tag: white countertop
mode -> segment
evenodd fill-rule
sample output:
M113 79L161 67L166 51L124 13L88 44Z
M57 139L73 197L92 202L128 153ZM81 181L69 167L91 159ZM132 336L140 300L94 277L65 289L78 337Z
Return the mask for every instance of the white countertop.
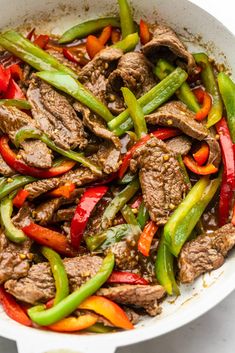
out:
M234 292L216 307L200 318L185 326L162 337L134 345L118 349L116 353L205 353L235 353L235 336L234 329L235 307L235 292ZM190 0L195 3L198 4L223 22L235 35L235 23L234 0ZM15 342L0 338L0 353L17 353Z

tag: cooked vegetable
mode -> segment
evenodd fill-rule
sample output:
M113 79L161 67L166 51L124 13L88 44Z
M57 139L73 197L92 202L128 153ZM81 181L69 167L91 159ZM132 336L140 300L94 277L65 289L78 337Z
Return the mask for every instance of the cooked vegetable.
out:
M87 314L77 317L71 317L65 318L53 324L47 326L50 330L58 332L75 332L83 330L88 328L96 323L98 319L98 317L92 314Z
M171 216L168 221L164 227L164 239L169 249L174 256L178 256L181 249L185 242L188 238L205 209L214 196L221 182L221 176L211 181L208 177L202 177L193 187L182 202L174 212Z
M144 203L144 201L142 201L139 208L137 218L138 223L141 229L143 230L149 218L149 213Z
M140 27L139 25L140 33L140 40L142 45L143 45L150 41L151 37L151 34L150 33L148 24L143 20L141 18L140 23Z
M122 215L126 222L126 223L131 225L138 226L138 222L133 212L131 207L127 205L125 205L121 210Z
M121 35L120 30L116 28L113 28L112 31L111 36L111 40L113 44L115 44L120 41Z
M88 54L91 60L92 59L93 59L97 53L98 53L103 49L105 48L104 44L102 44L98 38L92 35L90 35L87 37L86 44L86 49Z
M150 113L158 107L169 99L182 84L187 78L187 73L183 70L181 68L177 68L169 75L140 98L139 97L138 102L142 108L145 115ZM119 136L133 127L132 119L129 116L128 110L126 110L119 115L108 123L109 128L115 132L115 134Z
M174 260L173 256L166 245L165 242L164 236L162 235L158 248L157 257L155 266L155 270L157 279L161 285L165 288L166 292L170 295L176 294L177 296L181 294L180 293L178 286L175 280L174 269L174 263L173 265Z
M146 135L147 133L147 127L143 112L141 107L134 95L128 88L124 87L121 89L124 97L124 99L130 115L133 121L135 132L138 139L139 139Z
M138 33L132 33L134 34L130 34L120 41L119 41L112 45L113 48L120 49L125 53L134 50L137 45L139 41L139 38Z
M77 249L79 248L81 240L91 213L95 206L105 194L108 190L108 187L104 186L98 186L92 187L87 189L84 193L78 204L73 218L71 224L71 243L74 248Z
M102 216L101 223L102 228L105 229L109 227L112 223L112 222L116 215L122 208L135 194L138 190L140 185L139 184L139 180L135 179L122 190L110 203L106 209Z
M94 294L107 280L110 276L112 272L114 265L114 254L109 253L103 261L102 265L96 275L84 284L77 290L64 299L59 303L46 311L44 305L37 306L32 308L27 311L32 321L40 325L45 326L51 325L55 323L69 315L75 310L76 310L81 303L87 298Z
M129 35L135 32L135 25L132 16L131 10L127 0L118 0L120 17L121 27L122 37L123 39Z
M53 72L47 71L44 71L37 73L37 76L50 84L60 90L70 95L76 99L96 113L103 118L107 122L113 119L113 116L105 105L98 100L93 94L83 87L81 83L69 75L64 73L61 71Z
M230 209L233 197L233 190L231 186L232 185L227 182L227 176L226 169L223 169L222 180L220 191L219 202L219 210L218 214L219 222L219 226L222 226L227 223L229 217Z
M148 281L137 274L129 272L123 272L113 271L111 275L107 281L107 283L113 283L118 284L116 283L123 284L134 284L132 285L138 284L147 285L148 283Z
M13 210L13 203L11 198L7 197L1 201L0 206L0 216L1 226L3 227L6 237L11 241L15 243L21 243L25 241L27 239L23 232L19 229L15 227L11 219L12 214Z
M23 99L0 99L0 105L13 106L14 106L20 109L29 110L31 109L31 106L29 102Z
M64 160L60 165L55 167L51 167L50 169L42 169L26 165L22 160L18 159L17 160L17 155L11 150L8 144L9 140L9 138L5 135L3 135L0 139L0 153L5 161L8 165L19 173L31 176L38 178L49 178L63 174L73 168L76 163L76 162L72 161Z
M222 72L218 74L218 79L219 89L226 109L227 115L227 120L231 136L233 143L235 143L235 85L231 78L224 73Z
M108 42L111 36L112 32L112 26L110 25L108 26L106 26L102 31L98 39L99 39L100 43L102 43L104 45Z
M37 36L34 40L33 43L38 46L42 49L45 49L50 39L48 35L41 35Z
M132 329L134 328L132 324L129 320L126 314L121 307L117 305L117 304L106 298L101 296L91 296L81 303L79 307L81 309L91 310L96 312L96 313L101 315L109 320L114 326L119 327L125 329Z
M68 277L64 267L64 265L60 257L56 252L49 248L44 246L41 250L42 254L46 257L50 264L51 269L55 282L56 291L56 295L54 301L54 305L58 304L58 303L69 295L69 286Z
M153 221L149 221L145 226L142 233L141 234L138 241L138 251L142 253L145 256L149 256L149 254L153 238L158 228L158 227Z
M94 163L87 158L83 156L83 154L70 150L65 150L59 147L45 134L35 128L29 128L25 127L27 128L22 128L18 130L15 136L14 142L17 147L26 139L38 139L45 143L49 148L63 156L67 158L75 161L78 162L92 170L95 174L100 175L102 174L100 167L99 167Z
M24 186L36 180L36 179L30 176L15 176L14 178L6 180L3 179L0 188L0 200L1 200L8 195L19 188Z
M0 66L0 90L1 94L6 92L8 87L11 76L11 74L10 69L5 69L1 64Z
M209 114L212 106L212 101L211 96L205 91L201 89L203 88L197 88L193 90L194 95L196 96L199 103L203 105L202 106L200 110L196 112L195 119L199 121L201 121L205 119Z
M24 189L20 189L17 193L13 200L13 206L18 207L16 208L21 208L23 205L29 194L29 192L28 191Z
M76 252L72 249L68 241L67 237L57 232L47 228L45 228L36 224L32 222L28 225L23 227L22 229L25 234L30 238L41 245L46 246L65 256L75 256Z
M95 323L95 324L86 329L86 331L94 333L98 333L100 334L114 332L115 330L115 328L113 327L107 326L101 323Z
M48 196L53 197L61 197L70 198L71 194L75 189L75 184L71 183L66 183L66 184L59 187L58 188L51 191L47 194Z
M21 89L13 79L11 78L9 82L9 84L7 90L4 95L4 98L10 100L24 100L25 98L25 96L22 90Z
M201 76L203 84L204 85L207 92L212 96L213 102L212 107L208 115L207 126L208 128L212 126L218 122L222 117L222 113L223 109L222 101L220 97L217 83L214 74L213 69L208 57L205 53L198 53L193 55L196 61L196 63L202 67Z
M53 71L58 70L68 74L74 77L77 77L77 74L66 66L62 64L54 57L49 54L33 43L29 40L25 38L20 34L14 31L10 30L0 35L0 45L7 50L36 69L40 71L44 70Z
M96 32L104 28L105 27L110 25L114 27L120 27L120 23L118 18L114 17L104 17L106 18L101 18L87 21L79 24L67 30L62 36L58 42L62 44L66 43L71 42L75 39L81 39L92 33Z
M183 82L181 86L179 88L175 93L178 98L184 103L186 104L189 109L196 113L200 110L200 107L195 96L191 90L190 87L187 82ZM168 62L167 60L163 59L159 59L155 68L154 67L154 72L157 77L161 80L165 79L167 76L175 70L175 67Z
M218 168L216 167L212 164L208 164L204 166L199 165L191 156L188 155L183 158L183 161L187 168L196 174L203 175L208 175L213 174L218 172Z
M32 326L32 322L24 311L21 307L10 294L6 292L2 285L0 288L0 301L2 305L4 310L9 317L15 321L23 325L28 326Z
M204 165L207 161L209 156L209 152L210 152L208 144L205 142L203 142L200 148L194 153L193 152L193 157L198 164L200 166Z

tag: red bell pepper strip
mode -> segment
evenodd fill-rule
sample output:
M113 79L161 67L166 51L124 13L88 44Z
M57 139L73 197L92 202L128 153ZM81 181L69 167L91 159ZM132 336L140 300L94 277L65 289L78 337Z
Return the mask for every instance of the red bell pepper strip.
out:
M5 135L0 138L0 153L2 156L4 160L11 168L15 170L19 173L25 175L32 176L38 178L49 178L63 174L73 168L76 163L76 162L71 160L67 160L61 163L59 166L50 168L51 169L42 169L29 166L19 159L17 159L17 155L11 150L8 144L9 140L9 136Z
M140 23L140 27L139 25L140 31L140 40L142 45L143 45L149 42L151 38L151 34L150 33L148 24L143 20L141 18Z
M104 45L107 43L111 36L112 32L112 26L110 25L106 27L102 30L102 31L98 39L99 39L100 43Z
M204 141L201 145L200 149L197 152L193 153L193 157L198 164L200 166L204 165L207 161L209 156L209 152L210 152L208 144L205 142Z
M50 38L49 37L48 35L44 35L40 34L42 35L37 36L34 40L33 42L42 49L45 49L48 43Z
M154 236L158 228L158 226L153 221L149 221L144 228L143 231L140 236L138 242L138 251L142 253L145 256L149 256L150 249L152 242Z
M137 143L133 145L129 151L126 154L123 159L122 164L119 170L119 178L122 179L125 173L128 168L133 154L139 147L143 145L153 136L157 137L159 139L164 140L178 135L182 133L177 129L173 128L161 128L147 135L140 139Z
M85 57L85 53L84 50L75 48L63 48L63 53L64 57L71 61L72 62L79 64L80 66L84 66L90 61Z
M10 66L9 67L11 75L11 77L15 80L22 80L23 76L23 72L21 68L18 64L13 64Z
M98 38L92 35L89 35L87 38L86 45L86 49L88 54L91 59L93 59L95 55L103 49L106 47L100 42Z
M81 309L85 309L95 311L96 313L101 315L108 319L114 326L119 327L125 329L132 329L134 328L132 324L129 320L126 314L121 307L117 305L117 304L106 298L101 296L91 296L81 303L79 307Z
M211 109L212 105L212 99L210 95L205 91L201 88L197 88L193 90L193 92L195 95L199 103L203 104L202 105L201 109L196 113L195 118L196 120L201 121L207 117Z
M127 284L131 284L135 285L137 284L144 285L148 285L149 282L145 279L141 277L137 274L129 272L123 272L113 271L111 275L107 281L107 283L112 283Z
M70 244L69 244L66 236L50 229L40 226L32 222L30 224L22 228L23 232L30 238L41 245L43 245L51 248L61 254L67 256L72 257L76 255L76 252L71 248Z
M233 212L231 223L235 226L235 203L234 201Z
M13 205L18 208L21 208L23 205L29 194L29 192L28 191L24 189L20 189L17 193L13 200Z
M75 184L71 183L66 183L66 184L59 187L47 193L48 196L58 198L58 197L62 197L69 198L71 194L75 189Z
M95 206L98 202L105 194L109 188L106 186L98 186L92 187L87 189L84 193L80 200L71 223L71 228L70 232L71 236L71 243L74 248L77 249L79 248L82 237L88 221L91 213Z
M51 325L47 326L50 330L58 332L74 332L78 331L83 330L93 325L97 322L98 318L96 315L92 314L87 314L77 317L71 317L65 318Z
M1 64L0 66L0 94L2 94L6 92L10 81L11 75L11 73L9 69L5 69Z
M26 326L32 326L32 322L30 319L21 307L15 300L12 295L11 295L5 291L5 290L1 285L0 290L0 301L6 313L10 318L19 323Z
M34 40L35 34L35 32L36 28L34 28L27 34L26 38L31 41L33 38Z
M187 168L196 174L201 175L208 175L213 174L218 172L218 168L217 168L212 164L208 164L204 166L200 166L191 156L188 155L183 158L183 161Z
M220 137L220 144L222 151L223 162L225 170L227 177L227 182L231 187L234 191L235 185L235 159L234 146L232 141L227 123L224 117L216 124L216 130Z
M220 190L219 205L219 212L218 216L219 220L219 225L220 227L224 225L228 222L229 215L231 203L233 196L233 191L231 186L227 181L227 176L225 168L223 171L222 181Z
M118 28L114 28L112 29L111 38L112 44L115 44L120 41L121 35L121 33L119 29Z
M9 84L6 92L5 93L4 98L7 99L25 99L25 96L23 92L16 82L11 78L9 82Z

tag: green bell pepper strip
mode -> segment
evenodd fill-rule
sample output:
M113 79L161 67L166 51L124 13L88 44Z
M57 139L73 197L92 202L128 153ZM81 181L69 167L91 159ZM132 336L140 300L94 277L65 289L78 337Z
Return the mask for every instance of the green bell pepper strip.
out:
M99 270L95 276L89 280L78 289L65 298L60 302L51 308L45 311L45 306L43 305L36 306L28 310L28 314L32 321L39 325L43 326L47 326L53 324L66 317L76 310L81 303L87 298L95 293L107 280L111 274L113 270L115 262L114 255L110 252L105 258Z
M139 139L146 135L148 131L145 119L144 114L141 107L133 93L128 89L128 88L125 87L121 88L121 89L124 99L126 105L128 109L128 111L132 119L134 127L135 132L138 139Z
M208 57L205 53L198 53L193 55L195 60L198 65L202 67L201 78L207 92L212 96L213 100L212 107L208 115L207 124L206 123L207 128L209 128L218 122L222 117L223 110L223 106L221 98L219 92L217 83L214 74L213 69Z
M155 269L156 277L159 283L164 287L166 291L169 295L173 295L174 294L178 296L180 293L178 286L175 280L174 269L174 258L164 242L164 238L162 234L162 236L158 247L157 254L157 256L155 265Z
M127 172L122 179L118 179L118 184L120 185L124 185L128 184L136 178L136 175L130 172Z
M127 0L118 0L120 17L121 26L122 38L125 38L126 36L135 32L135 25L132 16L132 12Z
M1 189L7 182L7 178L5 177L0 177L0 191Z
M143 201L142 201L138 211L137 220L138 223L141 229L143 230L149 218L149 213Z
M30 128L24 127L20 129L19 129L15 135L14 144L15 142L16 147L20 147L18 146L26 139L38 139L45 143L50 149L69 159L73 160L80 163L84 166L87 167L93 172L98 175L102 175L102 171L100 167L98 167L95 163L91 162L88 158L84 157L83 154L70 150L65 150L57 146L47 135L43 133L39 130L35 128Z
M168 248L173 255L177 257L182 247L190 235L195 226L199 220L204 211L208 204L212 199L216 192L221 182L221 177L220 175L217 179L211 180L207 177L203 177L195 184L186 197L169 219L164 228L164 236L165 242Z
M30 65L34 68L39 71L47 70L48 71L53 71L58 70L68 74L76 78L77 74L69 68L61 63L53 56L49 54L33 43L15 31L10 30L0 35L0 45L7 50L22 60Z
M196 113L197 112L201 109L199 105L195 96L191 90L190 87L187 82L184 82L175 93L176 95L182 102L186 104L189 109ZM155 75L161 80L162 80L175 70L175 67L168 62L164 59L159 59L156 66L154 70Z
M6 237L11 241L15 243L20 243L24 242L27 238L23 232L23 231L15 227L11 219L12 214L13 210L13 203L11 198L7 197L1 201L0 206L0 216L1 226L3 227Z
M110 25L114 27L120 27L120 22L118 18L114 17L103 17L105 18L100 18L87 21L74 26L63 33L62 37L57 41L61 44L65 44L66 43L71 42L75 39L82 39L85 37L102 29L105 27Z
M100 333L100 334L104 333L108 333L116 331L114 327L106 326L104 324L100 323L97 323L89 327L85 330L85 332Z
M128 52L133 51L139 42L139 37L138 33L132 33L134 34L130 34L123 39L124 40L119 41L113 45L112 44L112 48L120 49L121 50L125 53Z
M128 224L136 226L139 226L139 224L133 212L131 207L127 205L124 205L122 209L121 210L122 215L125 220L127 223Z
M116 215L123 207L135 194L138 190L140 186L139 181L140 180L136 179L129 184L116 196L111 201L105 210L102 217L101 222L101 227L104 229L108 228L112 223Z
M218 82L220 93L222 97L226 109L227 115L227 120L229 128L232 141L235 145L235 84L231 79L230 77L225 74L225 73L222 72L218 74Z
M98 234L91 236L85 238L86 243L88 248L91 252L94 251L102 252L108 248L113 244L114 244L131 235L135 238L136 238L140 235L141 231L139 226L132 225L128 224L121 224L110 228L99 234Z
M107 122L113 119L114 117L105 105L101 102L88 90L77 80L72 77L71 76L59 71L55 72L43 71L35 74L40 78L58 89L66 93L76 99L96 113L100 116Z
M17 177L7 179L7 182L1 186L0 191L0 200L1 200L8 195L13 191L28 184L37 180L38 179L28 176L15 176ZM10 180L12 181L9 181Z
M182 84L186 80L188 76L186 72L180 68L176 68L173 72L141 97L138 99L138 103L139 103L143 110L144 116L152 112L162 104L166 102L175 92ZM133 128L133 124L132 120L129 115L128 108L124 111L115 118L108 123L109 128L115 132L115 134L119 136L123 134L127 131Z
M44 257L49 261L52 273L55 281L56 293L56 294L53 305L57 304L69 295L69 283L67 274L65 270L64 265L61 259L60 255L53 250L47 247L42 247L41 251Z
M0 99L0 105L13 106L17 107L19 109L30 110L32 108L30 103L27 101L23 99Z

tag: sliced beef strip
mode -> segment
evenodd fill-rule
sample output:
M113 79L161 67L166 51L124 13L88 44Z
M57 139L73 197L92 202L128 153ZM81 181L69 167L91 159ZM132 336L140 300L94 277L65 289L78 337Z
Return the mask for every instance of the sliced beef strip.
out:
M9 241L3 232L1 232L0 237L0 285L6 281L11 279L16 280L22 277L26 277L30 267L30 259L26 256L30 254L30 249L32 244L31 240L27 240L21 244L16 244Z
M165 294L165 289L160 285L152 285L154 286L146 285L120 285L113 287L105 288L101 288L97 293L97 295L103 296L108 298L120 304L128 305L132 305L138 307L144 308L150 316L155 316L161 312L161 309L158 304L158 300L162 298Z
M98 98L105 103L105 97L106 91L107 79L109 75L116 67L119 60L123 54L122 50L109 47L101 51L86 65L82 69L79 74L79 78L80 82L84 84L84 86L88 89Z
M126 87L130 89L135 95L138 98L151 89L156 83L152 70L152 67L150 63L142 53L138 52L131 52L127 53L121 57L118 63L117 69L113 71L110 75L108 79L106 94L106 100L108 104L108 108L115 114L118 114L125 109L122 95L121 90L122 87Z
M192 144L192 140L190 140L187 136L183 135L182 136L178 136L171 139L167 141L166 142L167 147L177 156L177 155L181 155L184 156L188 154L191 148Z
M0 153L0 173L1 175L9 177L10 176L14 176L12 175L16 174L16 172L8 166L2 157Z
M186 189L183 176L181 172L179 164L173 153L168 148L166 144L153 136L145 145L137 149L133 155L130 166L132 171L135 172L139 167L139 176L145 204L149 212L151 219L156 222L157 225L164 225L172 212L181 202L184 196Z
M71 206L71 207L60 209L55 213L52 219L53 224L54 223L61 222L70 222L72 219L74 215L76 208L76 206Z
M159 125L175 127L181 130L185 134L191 137L200 141L205 140L208 144L210 148L210 153L208 163L213 163L217 167L219 166L221 158L220 147L218 142L208 129L202 123L198 122L194 119L194 113L188 109L184 103L177 101L172 101L167 103L151 114L146 116L145 117L147 123L153 125Z
M139 259L137 250L133 247L129 246L127 242L125 241L121 241L119 242L114 244L110 246L107 251L111 251L115 256L115 266L119 269L124 271L127 270L137 270L139 266Z
M88 144L82 123L67 98L63 95L59 93L49 85L38 78L34 77L31 81L27 93L27 97L32 106L32 114L39 128L44 132L60 147L66 149L73 149L77 147L83 148Z
M107 174L110 174L115 172L119 169L120 165L121 153L121 145L119 148L115 148L113 144L114 143L108 142L110 141L106 141L102 143L101 144L97 153L97 157L101 166L103 171Z
M49 263L45 262L42 263L34 264L26 274L25 277L18 280L10 280L5 283L5 289L16 298L27 303L34 304L41 302L46 302L55 296L55 285L53 276L51 272ZM95 275L99 269L102 263L102 258L97 256L83 255L85 256L76 257L62 260L64 264L68 277L71 291L74 291L84 283Z
M77 102L73 104L74 108L82 117L83 124L93 133L97 136L104 139L112 141L116 148L120 148L120 141L118 137L112 132L108 129L106 124L104 120L100 117L94 113L87 107L83 106L81 103Z
M26 226L32 222L32 214L34 206L31 204L27 202L25 202L23 206L19 209L18 213L12 218L12 220L15 226L21 229L22 228L25 226Z
M231 224L226 224L226 225L209 234L203 234L199 236L195 239L185 244L180 253L178 261L179 270L179 278L182 283L190 283L194 281L197 277L206 272L208 272L218 268L223 265L226 256L229 250L233 248L235 244L235 227Z
M196 64L192 54L188 52L185 46L178 37L176 33L169 27L164 25L157 25L153 32L153 36L152 40L145 44L142 48L143 53L150 59L154 59L155 60L159 57L161 57L163 52L169 52L174 54L176 58L179 57L183 59L187 64L188 70L191 74L196 68Z
M14 107L0 105L0 130L8 135L12 141L14 141L15 135L18 130L23 127L30 127L35 128L35 123L33 119L25 113L21 111ZM52 164L52 153L44 143L38 140L31 141L26 141L22 143L23 150L22 157L26 163L28 163L33 166L41 168L50 168ZM39 152L42 151L43 153Z

